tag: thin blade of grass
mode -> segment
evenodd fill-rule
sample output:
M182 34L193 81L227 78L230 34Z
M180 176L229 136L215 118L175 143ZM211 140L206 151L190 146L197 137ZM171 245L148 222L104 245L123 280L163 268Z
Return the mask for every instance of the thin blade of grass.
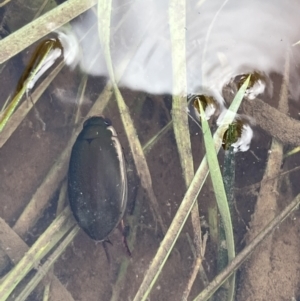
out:
M26 91L26 86L24 85L21 90L17 93L13 99L1 115L0 124L0 134L6 125L15 109L18 105Z
M214 192L224 227L226 238L226 243L229 262L235 257L235 251L234 238L231 217L226 194L223 180L215 148L214 143L208 123L201 103L198 98L198 104L200 109L202 128L206 152L206 156L213 186ZM234 299L235 287L235 275L234 273L231 279L229 288L228 293L228 300L231 301Z
M48 301L49 299L50 287L50 283L49 283L45 286L43 296L43 301Z
M159 212L159 206L153 190L151 176L143 150L127 106L116 83L113 65L112 62L110 50L110 28L111 22L112 0L98 0L98 24L99 38L103 49L109 75L112 83L120 114L125 131L136 167L136 169L141 180L141 185L144 187L151 202L154 215L164 233L167 231Z
M173 127L178 151L182 170L186 188L189 186L194 176L194 170L192 153L188 120L188 115L185 110L187 106L187 85L186 62L186 0L171 0L169 6L169 19L171 46L173 85L173 94L172 111ZM200 223L198 203L196 201L191 213L191 217L194 233L194 240L196 251L196 257L191 275L191 279L195 279L198 271L194 271L199 267L201 255L202 242L201 227ZM184 298L188 297L189 291L186 291Z
M293 149L285 154L284 158L286 158L295 154L299 152L300 152L300 146L294 148Z
M183 173L185 184L188 187L194 175L194 171L191 147L190 135L188 121L188 116L185 110L187 106L186 91L187 91L186 74L186 69L185 30L185 0L171 0L169 8L169 19L172 51L171 56L172 56L173 78L173 92L172 113L173 127ZM195 234L199 235L199 228ZM200 221L199 223L199 227L200 229Z
M206 156L202 161L187 191L175 216L157 252L150 265L138 290L135 296L134 301L146 300L164 265L177 239L197 198L208 175L208 166ZM240 105L251 77L249 76L237 93L229 109L224 117L223 121L228 124L232 122ZM220 137L222 137L225 130L224 126L220 126L214 135L214 141L216 150L219 151L222 141Z
M223 176L224 186L226 193L227 199L232 221L233 227L235 222L236 213L234 203L234 195L235 173L235 154L231 146L230 149L225 151L224 157L223 168ZM218 232L219 236L218 241L217 270L219 274L228 264L228 254L227 249L223 248L227 246L222 242L226 241L226 236L225 232L224 225L221 218L218 227ZM225 284L219 291L217 291L215 297L214 295L214 300L224 300L228 295L228 288ZM215 214L216 220L218 220L219 212L218 208Z
M6 100L1 110L0 115L1 117L3 113L7 107L8 103L10 99L10 96L12 95L9 95Z
M12 0L5 0L0 4L0 8L4 6L10 2Z
M84 99L84 95L85 95L88 78L88 77L85 73L82 77L77 94L76 101L77 105L77 109L75 119L74 124L76 124L79 122L81 115L81 110Z
M171 120L166 126L162 128L159 132L150 139L143 147L144 154L147 155L151 150L154 146L159 140L161 138L171 129L172 125L173 122Z
M195 250L193 251L195 258L192 271L190 274L189 280L184 291L183 292L182 297L182 301L184 301L188 300L188 298L192 289L193 285L198 273L202 281L206 286L208 282L208 281L206 273L202 264L204 257L208 235L206 232L203 236L203 241L201 249L202 253L200 257L196 257Z

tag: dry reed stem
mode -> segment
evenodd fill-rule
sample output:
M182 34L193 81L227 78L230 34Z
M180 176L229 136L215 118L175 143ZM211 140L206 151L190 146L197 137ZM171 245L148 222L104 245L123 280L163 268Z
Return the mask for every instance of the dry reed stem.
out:
M188 120L188 116L186 113L187 101L186 97L187 93L186 68L186 50L185 46L186 38L186 0L171 0L169 6L169 18L171 45L171 50L173 73L173 95L172 112L173 126L177 147L186 188L188 188L194 176L194 170L192 153ZM190 287L192 279L195 280L197 273L194 268L200 266L202 261L201 250L202 244L201 227L200 223L198 203L196 201L191 212L191 217L194 233L194 240L196 252L196 257L192 277L189 282ZM187 299L187 294L184 295Z
M3 7L11 1L12 0L5 0L1 3L0 4L0 8Z

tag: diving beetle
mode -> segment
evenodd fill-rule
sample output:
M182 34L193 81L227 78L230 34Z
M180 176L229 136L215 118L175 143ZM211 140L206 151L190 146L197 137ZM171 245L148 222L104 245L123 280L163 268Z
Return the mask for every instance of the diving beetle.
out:
M72 149L68 174L68 193L70 206L76 220L80 226L91 239L98 241L102 241L107 255L105 242L109 242L108 236L120 223L123 217L127 203L127 176L122 148L119 141L115 130L109 120L102 117L95 116L86 120L80 133ZM124 236L124 243L128 253L130 253Z

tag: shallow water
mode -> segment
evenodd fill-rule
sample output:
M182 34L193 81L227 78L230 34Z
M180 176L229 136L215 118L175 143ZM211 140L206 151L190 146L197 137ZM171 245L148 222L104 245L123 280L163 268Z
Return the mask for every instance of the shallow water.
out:
M247 99L239 113L247 115L254 133L250 148L247 152L238 152L235 156L235 215L233 219L237 253L251 240L253 223L258 227L254 212L258 198L272 203L262 219L272 218L268 212L277 213L299 193L299 153L278 161L271 180L276 179L274 195L259 195L270 179L263 179L273 137L283 143L283 155L297 145L299 124L299 62L300 46L294 44L300 40L298 15L300 4L296 1L285 2L277 0L271 3L230 1L189 1L186 7L186 47L187 87L176 87L177 91L184 91L188 94L203 93L222 96L226 108L234 97L227 85L236 75L257 70L267 76L266 89L258 98L269 106L263 110L251 111L251 103ZM22 257L20 245L12 243L16 240L11 231L15 231L30 247L55 219L59 194L68 166L68 150L75 138L74 131L95 103L103 103L108 74L100 44L95 11L90 10L71 22L73 32L79 40L81 50L79 66L73 70L66 66L56 75L35 106L36 110L30 111L0 149L0 185L1 197L0 216L11 227L0 235L3 273ZM122 243L122 235L116 229L109 238L112 243L108 248L111 258L110 264L101 245L92 241L82 230L55 263L51 288L52 295L61 292L65 300L71 300L68 291L74 300L132 300L164 236L162 229L154 216L151 202L140 182L115 98L111 97L102 114L111 119L123 147L128 171L128 207L124 220L134 238L130 246L133 255L129 259ZM114 1L111 28L112 32L111 51L115 75L132 118L142 147L172 120L172 63L169 27L168 1ZM274 285L272 300L290 300L299 298L299 243L297 237L299 211L296 211L273 236L271 245L266 245L265 250L271 249L269 263L260 263L273 283L261 272L263 278L250 276L255 266L255 256L249 265L239 271L237 300L263 300ZM168 228L186 192L174 134L171 127L145 154L152 180L153 189L159 205L159 212L164 223ZM192 224L189 218L148 300L180 300L188 282L194 261ZM208 213L215 208L215 197L209 177L198 196L202 228L209 233L203 266L209 281L217 274L217 248L213 235L214 229ZM18 82L37 44L35 44L5 63L1 72L1 105L14 93ZM194 166L196 171L205 153L201 130L195 121L190 119L190 133ZM274 115L269 107L277 110L287 57L289 58L288 102L279 109L280 115ZM9 16L21 8L9 2L0 12L5 24L4 37L25 24L11 25ZM67 149L62 166L53 176L52 184L45 189L45 179L65 149ZM28 218L22 212L33 196L37 196L35 208L44 203L40 210L36 208L36 216ZM197 276L188 300L193 300L206 285L202 277ZM38 81L31 92L34 100L34 94L57 65L56 64ZM41 300L43 286L39 287L27 300ZM217 114L209 120L212 130L216 129ZM224 152L222 148L218 159L223 169ZM122 274L123 265L128 265L126 273ZM5 128L0 134L2 139L7 133ZM24 108L32 106L24 100ZM58 279L64 288L54 283ZM266 286L258 286L259 281Z

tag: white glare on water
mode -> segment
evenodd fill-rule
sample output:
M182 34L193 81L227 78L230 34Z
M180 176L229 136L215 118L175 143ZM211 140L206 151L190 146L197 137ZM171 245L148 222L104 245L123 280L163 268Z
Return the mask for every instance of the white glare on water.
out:
M300 2L295 0L285 1L280 0L266 1L253 0L249 1L228 0L224 5L224 1L200 1L192 0L187 2L186 13L186 55L188 90L188 94L197 93L208 89L220 94L222 88L233 77L239 74L252 72L256 70L268 75L272 72L282 73L287 51L291 58L291 93L294 98L298 97L300 92L299 75L296 71L296 65L300 60L300 45L291 46L300 39L300 20L299 16ZM120 76L120 85L126 87L151 93L172 93L172 77L171 50L168 8L169 1L163 0L158 1L148 0L124 2L114 1L111 25L111 53L117 80ZM72 26L81 43L82 55L80 66L85 72L95 75L108 76L104 59L99 42L98 28L95 24L95 17L92 12ZM120 67L125 60L130 61L125 73L121 76ZM262 86L257 87L259 94Z
M233 147L233 151L236 152L240 151L244 152L248 150L250 146L251 141L253 136L253 131L249 125L248 124L244 124L242 130L241 137L239 137L237 141L231 145Z

